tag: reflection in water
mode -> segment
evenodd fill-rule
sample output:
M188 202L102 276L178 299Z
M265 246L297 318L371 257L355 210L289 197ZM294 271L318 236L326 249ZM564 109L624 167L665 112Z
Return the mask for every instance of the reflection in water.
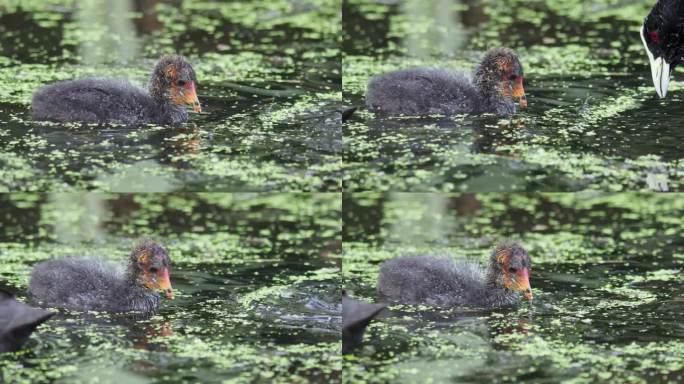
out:
M499 328L492 328L492 337L503 335L511 334L515 334L526 335L529 333L531 328L534 323L532 313L529 313L528 318L522 317L516 317L521 315L515 314L513 319L504 326ZM504 347L507 345L503 344L500 346Z
M525 118L512 118L514 119L499 120L496 125L489 125L480 120L473 122L472 128L475 135L471 147L471 152L475 154L481 153L486 154L496 154L504 156L515 156L515 153L509 153L508 150L502 150L501 147L511 146L522 142L522 138L519 133L524 131L525 127Z
M167 350L160 345L155 343L159 337L169 337L173 335L173 327L171 323L167 321L146 323L141 327L131 328L127 335L129 339L134 340L134 348L149 350Z
M202 145L202 140L200 134L200 129L194 124L188 124L184 126L174 127L166 131L162 131L163 137L163 145L160 157L163 163L169 162L180 168L185 168L189 167L189 163L185 161L176 162L172 161L172 157L187 154L195 155L200 153Z
M191 169L193 156L201 154L203 146L203 137L200 128L193 123L182 126L174 127L95 127L85 125L66 130L57 130L52 126L46 126L37 131L51 146L63 148L77 161L87 164L94 161L92 153L99 153L108 158L115 157L119 162L132 165L110 170L103 170L92 173L83 171L72 173L66 173L65 177L91 178L114 191L130 192L135 191L168 191L176 188L178 182L172 178L161 176L164 167L172 167L176 169ZM47 149L46 154L54 152ZM85 153L79 155L77 151Z
M135 35L132 21L130 17L133 10L130 0L84 0L78 2L77 17L77 29L71 33L89 36L91 37L83 40L78 50L83 63L91 65L110 61L114 59L125 61L133 60L138 53L139 44Z

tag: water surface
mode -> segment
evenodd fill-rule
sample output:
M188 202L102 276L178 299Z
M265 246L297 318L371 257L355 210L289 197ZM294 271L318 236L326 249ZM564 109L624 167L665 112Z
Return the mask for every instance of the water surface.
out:
M117 263L127 258L135 239L145 236L154 238L166 247L172 260L171 282L176 296L174 300L163 300L160 312L153 316L132 316L128 314L84 313L62 310L33 334L23 350L0 356L0 368L3 382L112 382L122 380L135 383L160 382L254 383L333 382L340 379L340 201L333 195L271 195L207 194L98 195L94 194L38 195L0 195L0 223L3 229L0 239L0 286L24 300L31 268L38 261L68 256L102 257Z
M120 192L173 191L325 191L341 189L340 65L339 54L340 4L335 0L278 1L274 2L166 1L77 2L56 0L47 2L0 1L0 80L4 85L0 93L0 191L92 189ZM199 97L204 113L191 115L188 123L176 128L160 126L127 127L31 122L30 97L38 87L61 80L93 76L127 78L143 86L160 55L178 53L188 56L197 73Z
M382 301L375 289L381 261L402 255L417 254L439 254L485 262L496 243L507 238L520 241L532 256L531 284L535 299L514 309L482 310L463 308L437 309L424 306L394 305L368 328L363 348L344 359L343 370L346 382L396 382L401 383L434 382L487 383L491 382L664 383L681 382L684 378L684 331L680 319L684 306L681 270L684 263L684 242L681 237L683 201L679 195L586 193L535 195L513 194L396 194L352 194L345 199L343 265L344 288L356 297L368 301Z
M417 118L377 118L363 108L344 126L344 187L354 191L574 191L592 189L611 191L630 190L681 191L681 154L678 148L682 138L681 86L675 80L667 99L659 100L653 88L647 59L638 34L643 18L652 6L650 2L612 1L525 2L519 1L396 1L348 0L343 3L343 44L344 102L349 105L363 106L367 82L373 75L414 66L439 66L469 72L476 66L482 52L490 47L509 46L518 52L525 71L525 86L530 107L510 119L493 116L468 116Z

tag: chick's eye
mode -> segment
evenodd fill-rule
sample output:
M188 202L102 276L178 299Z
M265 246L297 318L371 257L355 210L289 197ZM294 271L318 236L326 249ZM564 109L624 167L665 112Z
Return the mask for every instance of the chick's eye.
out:
M517 268L513 267L510 267L509 270L510 271L508 272L515 273L517 272Z
M513 81L517 79L518 76L514 74L512 74L509 78L509 80Z
M157 273L158 269L155 267L150 267L149 270L150 273Z
M178 86L183 86L187 83L183 80L178 80L177 83Z

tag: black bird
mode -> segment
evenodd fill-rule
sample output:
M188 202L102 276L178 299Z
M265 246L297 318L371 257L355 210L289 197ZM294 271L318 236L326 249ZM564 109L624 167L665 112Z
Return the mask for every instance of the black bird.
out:
M386 308L386 304L372 304L353 299L343 294L342 303L343 333L342 354L349 354L361 345L365 329L368 325L380 312Z
M343 123L347 121L354 113L357 109L357 107L349 107L351 108L347 108L342 111L342 121Z
M441 68L420 67L391 72L373 77L368 84L366 103L369 110L380 115L396 115L415 116L494 113L505 116L513 115L516 111L514 101L518 100L521 108L526 108L527 102L523 85L523 68L516 53L509 48L494 48L487 51L471 77L464 74Z
M166 124L184 123L187 119L186 107L191 106L195 112L202 112L196 92L197 79L193 68L184 57L175 55L162 57L157 64L150 77L147 90L134 85L128 81L102 78L89 78L66 81L42 87L33 95L32 106L32 115L34 120L45 120L59 122L111 123L133 125L149 123Z
M514 306L518 304L520 291L528 300L533 297L529 281L531 266L531 258L521 246L514 242L506 242L495 248L486 267L482 267L476 262L461 260L457 261L449 257L421 256L402 257L386 261L381 265L378 280L378 292L387 298L406 304L421 304L439 307L466 306L481 308L492 308Z
M9 293L0 288L0 353L5 352L17 351L27 340L32 332L41 324L54 315L54 313L42 309L30 307L29 305L18 301Z
M684 1L678 0L658 0L655 5L645 19L640 32L641 38L646 50L649 59L654 85L659 96L663 99L667 94L671 73L676 66L684 62Z

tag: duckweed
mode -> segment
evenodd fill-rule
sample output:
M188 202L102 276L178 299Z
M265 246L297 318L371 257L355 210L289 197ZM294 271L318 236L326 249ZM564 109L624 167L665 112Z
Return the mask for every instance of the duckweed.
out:
M53 191L98 190L116 192L228 191L339 191L341 187L341 132L340 123L341 83L339 38L340 26L340 0L321 0L261 2L244 1L226 2L185 0L178 4L156 3L143 10L126 9L126 1L107 4L98 1L0 2L0 17L18 21L0 26L0 80L5 84L0 91L0 146L2 150L0 191ZM143 86L159 55L181 52L191 60L199 78L198 94L205 113L192 116L189 123L179 128L146 126L136 128L33 122L30 116L31 96L40 86L62 80L93 76L125 78Z
M652 88L648 62L638 35L639 27L652 4L621 1L567 2L538 1L424 2L410 0L380 5L371 0L348 1L344 20L343 99L345 104L363 107L367 82L374 75L393 70L417 66L436 66L469 72L477 63L483 50L497 46L509 46L517 51L524 67L528 109L518 113L513 120L492 116L464 116L421 118L379 118L361 109L344 126L344 188L351 191L550 191L604 190L682 191L678 125L682 126L680 84L674 81L670 98L660 101Z
M392 305L388 313L368 328L365 345L355 355L345 357L342 368L348 383L417 382L516 382L545 381L579 383L602 382L668 383L682 380L683 360L680 323L682 286L681 268L682 198L676 194L579 192L570 194L463 194L369 193L349 195L345 198L343 264L342 270L346 292L368 301L382 301L375 290L380 263L399 255L440 254L486 262L494 244L508 237L520 241L532 256L531 284L536 299L521 304L517 309L485 311L463 308L437 309L424 306Z
M26 290L32 265L43 260L69 256L100 257L116 261L125 260L133 243L140 237L153 237L168 249L173 263L171 277L177 299L164 301L160 313L150 318L132 319L124 315L62 311L33 334L25 349L0 357L0 381L10 383L65 381L79 383L120 380L135 382L338 382L341 370L340 343L340 285L341 203L335 194L92 194L0 194L0 287L16 292L21 300L26 300Z

